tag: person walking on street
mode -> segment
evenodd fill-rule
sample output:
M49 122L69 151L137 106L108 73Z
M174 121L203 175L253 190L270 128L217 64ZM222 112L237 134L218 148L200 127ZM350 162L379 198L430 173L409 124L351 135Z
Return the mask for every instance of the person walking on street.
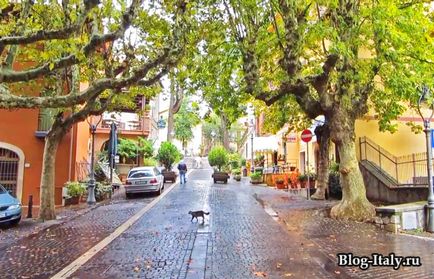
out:
M177 167L179 171L180 179L180 184L185 184L186 182L186 177L185 177L187 170L187 166L184 161L181 161L178 165L178 167Z

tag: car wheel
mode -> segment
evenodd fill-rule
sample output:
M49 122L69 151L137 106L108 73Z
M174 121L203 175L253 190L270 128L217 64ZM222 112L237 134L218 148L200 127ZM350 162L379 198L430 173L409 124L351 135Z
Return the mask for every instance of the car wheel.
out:
M13 226L19 225L17 224L20 222L21 218L21 215L19 218L12 221L10 221L10 224Z
M126 198L128 199L132 197L132 194L130 193L126 193Z

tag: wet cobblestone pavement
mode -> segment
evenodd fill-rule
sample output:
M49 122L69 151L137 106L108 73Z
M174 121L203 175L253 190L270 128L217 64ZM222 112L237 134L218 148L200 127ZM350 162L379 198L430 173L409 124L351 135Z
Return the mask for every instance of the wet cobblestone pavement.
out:
M273 220L256 200L249 187L236 184L232 181L228 184L212 184L210 169L195 170L189 178L187 184L178 186L122 235L111 243L77 271L72 277L77 278L258 278L262 277L273 278L325 278L346 277L343 270L334 265L321 266L320 262L312 261L311 251L314 244L296 234L292 234L282 225ZM203 210L212 212L205 220L204 225L199 222L190 222L189 210Z
M366 270L362 270L357 267L346 267L346 272L353 278L434 278L434 241L430 239L423 239L402 234L398 235L386 232L371 224L340 221L329 218L322 217L323 210L299 210L307 208L315 208L319 209L330 208L333 202L308 201L303 198L292 196L285 192L272 191L258 187L254 191L259 199L279 213L279 218L287 225L289 232L294 232L313 241L318 250L335 262L337 253L352 253L357 256L370 256L373 252L388 256L390 252L400 256L421 256L422 267L401 267L398 271L390 267L371 267Z
M154 197L149 196L144 198L129 201L112 203L100 206L63 224L57 224L44 229L12 242L8 239L6 244L0 242L0 278L4 279L9 278L46 278L54 274L67 264L89 249L114 230L125 221L146 204L150 202Z
M260 186L251 186L246 179L241 183L230 180L228 184L212 184L211 179L211 169L195 169L189 177L187 184L177 186L124 232L78 269L70 278L185 278L189 279L210 278L396 278L434 278L434 270L431 266L434 255L434 242L412 237L387 233L370 224L336 221L321 215L336 202L310 201L286 192ZM17 242L0 253L0 278L49 278L97 243L147 204L152 197L148 199L138 199L102 206L65 224L51 227ZM386 255L391 252L401 256L421 256L422 267L402 267L396 271L391 267L378 267L362 270L356 267L341 268L336 265L336 254L340 252L351 252L357 256L369 256L374 252ZM191 210L204 210L210 212L203 223L190 221L191 217L186 213Z

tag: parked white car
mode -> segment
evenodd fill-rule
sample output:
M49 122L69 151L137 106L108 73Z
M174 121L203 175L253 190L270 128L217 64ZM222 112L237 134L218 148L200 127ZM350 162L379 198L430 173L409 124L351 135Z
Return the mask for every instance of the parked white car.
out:
M164 189L164 178L160 171L155 167L135 167L129 171L126 181L125 188L126 193L126 197L129 198L132 194L137 193L143 193L152 192L156 193L161 194Z

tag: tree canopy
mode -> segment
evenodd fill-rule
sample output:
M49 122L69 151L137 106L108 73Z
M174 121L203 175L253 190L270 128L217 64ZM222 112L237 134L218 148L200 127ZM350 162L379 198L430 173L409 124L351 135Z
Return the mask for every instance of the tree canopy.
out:
M181 107L179 111L175 116L174 121L174 126L175 138L181 141L184 148L186 147L187 142L191 140L194 137L193 132L193 128L200 123L200 119L198 113L199 108L196 102L189 103L188 100L185 100Z
M0 6L3 16L0 32L0 52L3 62L0 68L0 108L68 107L83 104L97 97L106 90L112 90L118 94L124 92L123 89L133 85L148 87L159 80L177 60L184 51L188 28L187 21L191 24L195 21L190 16L194 6L181 1L170 2L155 1L153 5L148 5L139 0L117 2L108 1L98 6L99 1L87 1L80 3L75 1L51 2L47 4L43 1L24 1L20 3L2 3ZM79 67L80 77L77 82L86 83L85 90L78 87L72 88L65 94L53 96L29 96L25 90L18 90L29 85L41 83L41 78L48 80L59 71L67 84L73 66Z
M215 2L214 13L216 20L227 33L226 40L236 45L241 59L245 91L270 105L292 94L306 115L311 119L323 114L329 124L331 138L338 147L341 161L340 170L344 194L342 202L332 210L332 216L362 220L370 219L375 214L374 207L367 201L362 177L357 165L354 128L355 120L371 110L378 111L381 129L392 129L391 120L396 119L405 109L418 93L416 89L421 83L433 87L433 11L425 1L415 1L405 4L401 1L358 1L344 0L326 1L318 0L307 3L301 0L291 1L271 0L267 1L245 0L237 1L224 0Z

